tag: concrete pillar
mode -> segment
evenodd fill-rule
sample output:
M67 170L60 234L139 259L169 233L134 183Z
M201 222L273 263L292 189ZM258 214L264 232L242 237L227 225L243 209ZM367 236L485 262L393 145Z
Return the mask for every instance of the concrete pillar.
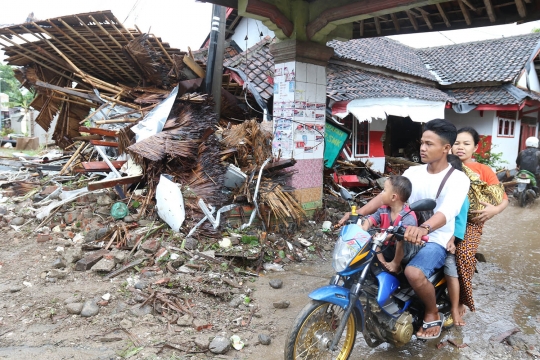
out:
M322 207L323 183L323 165L326 100L326 65L334 50L319 44L294 40L288 40L271 45L271 51L274 56L275 67L274 74L274 93L273 116L274 136L273 149L274 155L280 155L281 159L294 158L297 162L293 169L297 172L292 178L290 185L296 188L295 195L307 211Z

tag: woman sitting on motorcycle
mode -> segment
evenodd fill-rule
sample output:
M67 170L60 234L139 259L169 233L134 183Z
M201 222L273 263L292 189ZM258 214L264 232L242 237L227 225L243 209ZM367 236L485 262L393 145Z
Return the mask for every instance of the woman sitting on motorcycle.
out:
M464 165L464 170L470 178L479 178L480 182L471 180L471 188L468 195L471 206L469 212L464 239L456 245L456 262L459 276L460 288L460 297L459 316L454 316L454 325L465 325L461 317L465 312L467 307L474 312L475 308L472 293L472 279L476 266L475 256L479 245L483 227L485 222L503 211L508 205L508 198L501 187L497 187L500 183L496 175L490 167L474 161L473 155L478 148L479 136L476 130L470 127L465 127L458 130L457 138L452 148L452 153L458 156ZM482 195L488 198L499 197L503 200L496 205L482 200ZM487 186L476 185L482 182Z

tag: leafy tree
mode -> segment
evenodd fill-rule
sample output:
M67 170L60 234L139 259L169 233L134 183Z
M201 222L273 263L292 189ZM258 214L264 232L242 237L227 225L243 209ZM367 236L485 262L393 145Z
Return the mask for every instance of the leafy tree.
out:
M30 136L34 136L35 122L33 110L30 105L35 96L35 93L31 91L22 92L17 88L13 94L13 96L10 96L10 102L8 103L10 107L19 107L23 109L24 113L24 119L26 122L28 114L30 115L30 127L29 132Z
M12 66L0 64L0 92L7 94L10 98L15 96L15 92L18 91L20 85L19 81L15 78Z

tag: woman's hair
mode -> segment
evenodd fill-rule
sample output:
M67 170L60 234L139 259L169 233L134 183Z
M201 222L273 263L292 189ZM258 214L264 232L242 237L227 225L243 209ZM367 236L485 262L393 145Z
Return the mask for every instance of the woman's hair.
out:
M402 202L406 202L410 196L412 191L412 184L410 180L403 176L393 175L387 178L392 186L393 190L399 197Z
M475 146L478 145L480 139L479 136L478 132L473 128L471 127L463 127L457 131L457 134L464 133L469 133L473 138L474 144Z
M462 162L457 155L451 154L447 154L447 160L449 164L457 170L462 171L463 171L463 166Z

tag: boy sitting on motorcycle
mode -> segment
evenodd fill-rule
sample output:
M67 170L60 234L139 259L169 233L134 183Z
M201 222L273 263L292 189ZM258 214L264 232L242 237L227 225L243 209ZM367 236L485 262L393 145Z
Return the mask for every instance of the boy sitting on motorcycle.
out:
M413 211L409 215L404 216L410 209L406 203L412 191L412 184L408 178L401 176L390 176L385 182L383 190L380 197L381 205L376 212L366 218L362 223L362 228L367 231L370 227L377 227L382 229L386 229L391 226L399 226L401 222L401 226L417 226L417 221L416 216ZM377 254L379 261L389 272L398 273L402 271L401 262L404 257L404 245L401 240L396 243L394 259L388 263L381 252ZM348 219L351 213L346 213L344 217L337 223L342 226Z

